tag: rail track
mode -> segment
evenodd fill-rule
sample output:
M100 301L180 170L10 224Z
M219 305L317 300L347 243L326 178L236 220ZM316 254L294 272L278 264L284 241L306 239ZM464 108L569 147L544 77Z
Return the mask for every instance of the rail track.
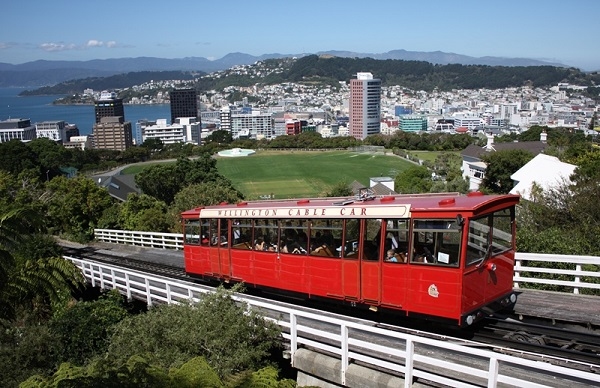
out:
M429 332L387 324L374 324L377 326L397 331L420 335L447 341L464 341L469 346L486 347L495 351L520 357L542 361L566 367L600 374L600 334L583 330L559 328L548 325L526 323L510 318L504 319L488 318L471 331L450 331L458 337L449 336L447 331ZM197 281L197 279L187 275L183 268L157 263L150 262L121 255L102 252L93 247L78 248L62 247L65 254L90 259L104 263L187 281ZM341 313L340 309L336 308L333 313Z

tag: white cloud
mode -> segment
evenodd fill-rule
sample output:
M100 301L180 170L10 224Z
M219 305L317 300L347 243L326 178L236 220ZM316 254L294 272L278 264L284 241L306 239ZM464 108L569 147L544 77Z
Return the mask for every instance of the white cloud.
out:
M104 45L105 44L101 41L95 40L88 40L86 47L100 47Z
M57 43L50 42L48 43L42 43L40 46L41 49L45 51L52 52L58 51L73 50L78 48L75 44L71 44Z
M42 50L50 52L62 51L71 50L82 50L90 48L95 48L102 47L113 48L118 47L117 41L111 41L105 42L98 40L94 39L90 39L84 45L79 45L72 43L69 44L52 42L43 43L39 46ZM2 47L0 42L0 49L3 48L10 47L7 45L6 47Z

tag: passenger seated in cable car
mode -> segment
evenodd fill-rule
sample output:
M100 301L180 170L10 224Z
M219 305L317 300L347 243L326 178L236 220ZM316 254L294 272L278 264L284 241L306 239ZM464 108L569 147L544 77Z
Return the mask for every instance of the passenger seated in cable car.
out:
M431 253L429 249L426 247L422 247L419 253L415 253L414 255L413 262L424 263L433 263L434 261L434 257Z
M398 262L398 260L396 256L396 253L394 249L389 249L387 252L386 259L385 257L384 261L389 262Z
M263 237L258 237L255 242L255 244L254 249L258 251L262 251L266 250L265 241Z

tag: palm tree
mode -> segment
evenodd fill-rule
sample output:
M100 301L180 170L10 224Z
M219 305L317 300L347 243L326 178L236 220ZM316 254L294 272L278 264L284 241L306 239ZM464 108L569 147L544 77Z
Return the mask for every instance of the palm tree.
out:
M58 303L70 295L74 287L81 285L84 279L81 271L70 262L60 257L42 258L38 257L30 258L15 257L14 253L20 245L33 235L32 228L41 218L28 209L19 208L0 212L0 319L14 319L18 306L33 306L40 301L50 304Z

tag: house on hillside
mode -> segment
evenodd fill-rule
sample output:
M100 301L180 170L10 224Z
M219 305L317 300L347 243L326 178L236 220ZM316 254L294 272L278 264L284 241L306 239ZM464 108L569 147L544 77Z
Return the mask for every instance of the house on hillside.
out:
M543 154L539 154L530 161L510 176L516 184L510 192L512 194L519 194L524 199L531 200L531 190L534 183L544 190L555 188L564 183L570 183L570 178L577 166L572 164L561 162L558 158Z
M487 143L485 147L481 147L471 144L461 152L462 160L462 165L461 170L465 179L469 180L469 191L477 191L485 176L485 171L487 167L486 163L482 161L483 155L492 152L508 150L514 150L518 149L527 151L535 155L542 154L547 147L546 138L547 134L543 131L540 135L540 141L515 142L505 143L493 143L494 135L487 133Z
M374 195L379 196L383 196L397 194L394 189L395 182L393 178L389 177L371 177L369 184L369 188ZM353 194L355 195L359 194L362 190L367 188L359 182L355 180L349 186Z
M135 175L115 175L113 176L101 176L95 178L97 185L104 187L108 190L110 196L124 202L127 200L127 196L131 193L141 194L141 189L135 184Z

